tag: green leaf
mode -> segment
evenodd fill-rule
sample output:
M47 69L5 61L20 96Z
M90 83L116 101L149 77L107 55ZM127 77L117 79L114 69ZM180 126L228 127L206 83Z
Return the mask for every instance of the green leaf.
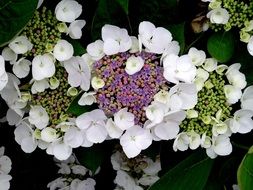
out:
M116 0L116 1L122 8L127 15L128 15L129 11L128 13L129 0Z
M70 113L76 116L78 116L86 112L90 111L94 109L94 106L80 106L78 103L79 100L82 94L81 94L76 97L74 99L71 103L67 110L67 113Z
M80 56L84 54L85 52L86 54L86 49L84 48L80 42L80 41L69 38L69 39L66 40L70 43L71 43L74 49L74 56Z
M0 46L4 46L7 43L16 35L21 31L32 17L37 6L38 0L1 0L0 3Z
M253 151L253 145L249 150L249 151L244 157L238 169L237 174L237 179L240 190L247 190L252 189L253 185Z
M94 173L102 163L107 154L102 144L98 144L93 146L89 148L79 148L75 153L78 158L79 162L87 168L91 170L93 174Z
M173 168L170 170L163 176L153 185L148 189L151 190L166 190L170 189L183 190L187 189L202 190L204 187L207 181L210 172L212 167L213 162L214 161L209 158L206 157L205 153L197 151L186 159L181 162Z
M185 33L184 35L185 29L185 23L182 23L178 24L170 25L168 28L168 30L172 33L173 39L174 40L178 41L180 46L180 52L182 53L184 51L185 45Z
M224 63L229 61L233 55L235 47L235 40L233 35L232 32L228 32L220 33L222 32L218 32L209 37L207 44L207 47L208 51L212 57L218 60L219 62Z

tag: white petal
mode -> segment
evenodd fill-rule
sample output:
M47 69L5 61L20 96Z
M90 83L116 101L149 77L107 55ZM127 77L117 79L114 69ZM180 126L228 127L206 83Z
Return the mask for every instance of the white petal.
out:
M170 121L166 122L163 122L155 126L154 131L155 135L162 139L163 140L167 140L174 139L177 135L179 131L179 127L178 123Z
M117 54L119 52L120 46L118 42L116 40L112 39L106 39L108 40L104 41L104 45L103 50L106 55L110 55Z
M80 130L77 129L79 128L74 127L70 127L66 132L64 135L64 142L65 144L71 146L69 147L75 148L79 147L83 143L83 139L82 134Z
M59 160L65 160L69 158L72 152L72 148L69 146L61 142L55 142L57 143L53 144L53 155Z
M85 20L75 20L75 21L71 23L68 29L69 35L72 39L80 39L82 35L82 29L85 25L86 24Z
M134 115L132 113L128 112L127 113L127 108L123 108L125 109L122 109L116 113L114 115L114 121L117 127L118 127L122 130L125 130L131 128L134 124Z
M5 47L2 51L2 55L5 61L16 61L17 60L17 56L18 56L13 50L8 47Z
M107 132L105 128L105 126L101 125L92 125L88 130L87 128L86 134L87 138L90 142L97 143L101 143L105 140L107 136Z
M37 145L37 144L32 137L28 137L23 139L22 139L21 143L20 146L21 144L21 149L26 153L30 153L34 151L36 149Z
M105 126L109 136L112 138L118 138L122 135L123 131L124 130L122 130L118 127L116 125L112 120L111 118L109 119L108 120L106 124L106 126Z
M54 45L54 49L53 54L55 58L59 61L64 61L69 59L73 56L74 52L73 46L68 42L65 40L59 40L55 46Z

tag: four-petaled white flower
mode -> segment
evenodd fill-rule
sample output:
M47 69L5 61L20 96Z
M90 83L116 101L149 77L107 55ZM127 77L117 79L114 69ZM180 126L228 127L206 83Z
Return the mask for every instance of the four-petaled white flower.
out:
M196 75L196 68L192 63L190 56L187 55L179 56L173 54L169 54L171 55L166 56L163 61L164 70L164 74L163 74L166 80L173 83L179 83L179 81L190 83L192 82Z
M230 16L227 10L223 8L216 8L214 9L209 12L208 11L207 18L209 18L211 22L211 23L220 24L226 24L228 21L230 17Z
M91 72L89 67L85 60L78 56L77 57L73 57L69 60L64 62L64 66L66 70L68 73L68 82L72 87L76 87L80 86L82 90L86 91L90 88Z
M81 15L82 11L82 5L77 2L78 1L70 0L61 0L57 5L55 9L55 13L57 20L64 22L70 23L72 22Z
M242 92L240 88L230 85L225 85L224 88L224 92L227 99L227 102L230 104L234 104L241 98L242 94Z
M149 130L136 125L130 128L122 135L120 139L120 143L124 151L128 158L132 158L136 156L143 150L147 148L151 145L152 141L152 136Z
M38 129L42 129L46 127L47 126L49 122L49 118L48 114L44 108L42 106L36 105L37 106L32 106L29 112L29 116L28 119L31 124L35 125Z
M140 56L136 57L134 56L132 56L128 58L126 62L126 65L125 70L127 74L132 75L140 71L144 65L144 61Z
M32 71L33 79L38 80L42 80L46 78L49 78L53 76L55 72L55 66L53 57L49 54L46 54L42 55L38 55L35 57L34 58L32 62Z
M150 22L144 21L140 23L139 28L139 39L144 46L145 46L147 51L159 54L162 54L167 49L170 44L172 40L172 36L170 32L166 29L162 27L157 27L156 29L155 25Z
M59 61L64 61L68 60L72 57L74 53L74 49L72 45L68 42L65 40L59 40L55 46L54 47L53 54L55 58Z
M120 52L124 52L130 49L132 44L132 41L126 29L122 29L116 26L105 24L102 28L102 38L104 42L103 48L103 52L107 55L111 55L116 54Z

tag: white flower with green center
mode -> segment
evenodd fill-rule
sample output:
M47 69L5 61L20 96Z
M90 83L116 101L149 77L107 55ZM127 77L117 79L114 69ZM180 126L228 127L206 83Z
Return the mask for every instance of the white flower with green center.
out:
M105 83L103 80L104 79L99 78L95 76L94 76L91 81L92 89L93 87L96 91L97 90L104 87Z
M72 22L81 15L82 11L82 5L77 2L78 1L70 0L61 0L57 5L55 9L55 13L57 20L64 22L70 23Z
M120 52L124 52L130 49L132 44L132 41L126 29L122 29L116 26L106 24L106 25L102 27L102 40L104 41L103 52L107 55L111 55L116 54Z
M154 101L162 103L167 105L168 103L169 105L170 96L169 92L164 90L160 90L159 92L154 95Z
M49 78L53 76L55 72L55 66L53 58L50 54L45 54L43 55L39 55L35 57L34 58L32 62L32 71L33 79L38 81L41 80L46 79L44 78Z
M33 45L28 39L26 36L18 36L9 43L9 48L13 50L16 54L24 54L32 49Z
M216 136L227 133L228 129L228 127L227 122L225 122L221 121L222 114L222 110L221 109L216 113L216 117L211 117L212 121L211 122L213 125L212 129L212 133L215 137Z
M172 40L172 36L170 32L166 29L162 27L157 27L156 29L155 25L150 22L144 21L140 23L139 28L139 39L146 49L146 51L155 53L159 54L163 54L164 52L170 44Z
M41 106L32 106L29 112L29 116L28 119L31 124L35 125L38 129L42 129L46 127L48 125L49 121L49 117L45 109Z
M120 143L123 149L123 150L128 158L132 158L136 156L143 150L144 150L149 147L152 143L152 136L149 130L147 129L145 129L139 126L134 126L125 131L127 132L125 132L121 137L120 139Z
M194 65L199 66L203 64L206 58L206 55L204 51L203 50L199 50L193 47L189 49L188 55L190 56L191 60Z
M42 129L41 134L41 140L42 140L49 143L55 141L58 137L56 129L49 127L45 127L47 128Z
M87 46L87 50L88 54L92 57L92 59L96 60L100 60L105 54L103 50L104 44L105 43L101 40L96 40L95 42L91 43Z
M82 29L85 25L86 24L85 20L75 20L75 21L71 23L68 29L67 34L73 39L80 39L82 36Z
M176 83L176 85L180 81L188 83L191 83L194 79L196 75L196 68L192 63L191 58L187 55L179 56L172 54L170 54L163 59L164 75L165 79L169 81L169 82Z
M73 57L69 60L64 62L64 66L66 70L68 73L68 82L72 87L76 87L80 86L82 90L86 91L89 90L90 87L91 73L90 69L88 65L82 57L76 56L77 57Z
M207 18L209 18L211 23L220 24L226 24L228 21L230 17L230 16L227 10L223 8L216 8L214 9L209 12L208 11Z
M230 85L225 85L224 88L224 92L227 99L227 102L230 104L236 104L234 103L238 102L242 95L242 92L240 88Z
M59 61L64 61L68 60L72 57L74 53L74 49L72 45L68 42L65 40L59 40L55 46L54 47L53 54L55 58Z
M132 75L140 71L144 65L144 61L140 56L136 57L134 56L132 56L128 58L126 62L126 65L125 70L127 74Z
M134 114L131 113L127 111L127 108L124 108L118 111L118 112L114 114L114 121L116 126L122 130L126 130L134 126Z

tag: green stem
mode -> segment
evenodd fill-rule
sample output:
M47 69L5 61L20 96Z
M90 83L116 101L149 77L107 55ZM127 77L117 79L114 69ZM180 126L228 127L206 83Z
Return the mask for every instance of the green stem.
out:
M232 145L238 148L248 151L250 147L236 143L232 141L231 140Z
M189 49L203 37L204 33L203 31L192 43L187 46L187 48L185 48L184 52L188 52Z

